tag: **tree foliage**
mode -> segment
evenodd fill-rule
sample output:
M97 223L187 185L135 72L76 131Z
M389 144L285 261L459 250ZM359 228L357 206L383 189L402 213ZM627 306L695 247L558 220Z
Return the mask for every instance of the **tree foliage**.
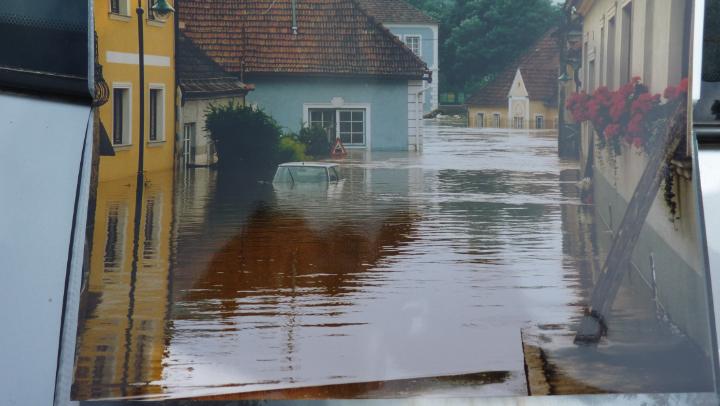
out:
M205 129L215 143L218 155L218 165L222 167L242 167L260 171L275 166L277 161L278 147L281 132L280 128L274 119L263 111L243 106L232 101L221 105L210 104L206 112L206 118Z
M511 63L546 31L560 22L560 7L551 0L408 0L414 5L439 21L440 29L440 83L444 90L465 91L474 91Z
M309 155L315 158L327 158L330 154L330 150L332 146L328 138L327 130L318 124L314 124L310 125L304 125L301 129L298 138L302 143L306 145L306 150Z

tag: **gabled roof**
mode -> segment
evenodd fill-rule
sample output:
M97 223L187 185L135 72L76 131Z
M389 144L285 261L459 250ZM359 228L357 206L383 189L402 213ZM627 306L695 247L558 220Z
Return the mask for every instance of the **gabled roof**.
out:
M179 84L183 93L183 97L189 99L211 95L216 96L227 96L244 95L249 91L253 89L253 85L247 85L240 81L237 77L226 72L188 39L181 34L177 38L176 69Z
M357 0L361 7L372 17L384 24L419 24L423 25L427 24L438 25L437 21L423 12L403 0Z
M293 34L292 0L177 0L177 13L181 32L226 71L237 74L243 71L249 74L292 74L334 76L352 76L363 75L420 79L429 73L426 64L378 22L371 17L353 0L296 0L297 34Z
M490 106L507 105L508 95L517 71L519 69L531 101L542 101L548 104L553 104L557 99L559 68L559 45L555 33L556 29L551 29L512 64L502 71L488 84L474 93L467 101L468 105Z

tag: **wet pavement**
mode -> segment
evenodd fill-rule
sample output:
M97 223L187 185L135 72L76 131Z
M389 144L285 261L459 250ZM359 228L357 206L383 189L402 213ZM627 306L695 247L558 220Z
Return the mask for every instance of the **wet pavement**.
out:
M132 270L134 186L130 180L100 184L91 260L80 330L74 396L80 399L128 397L183 398L332 385L311 393L311 397L375 397L527 395L521 331L538 327L567 329L578 319L586 292L588 262L598 259L577 246L587 230L575 224L580 205L574 178L560 175L576 170L577 163L557 159L557 136L551 132L509 132L429 125L422 153L354 153L340 162L345 181L328 187L282 188L200 168L177 174L150 174L143 208L139 266ZM388 385L343 385L392 380Z

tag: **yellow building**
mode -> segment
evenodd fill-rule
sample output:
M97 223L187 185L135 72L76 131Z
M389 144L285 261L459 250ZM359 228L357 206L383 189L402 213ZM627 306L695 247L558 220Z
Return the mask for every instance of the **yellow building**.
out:
M526 51L518 60L496 76L491 82L476 92L467 101L470 127L478 127L526 129L548 129L557 128L557 120L558 114L557 105L558 83L557 79L560 74L559 63L559 45L555 34L555 30L551 30Z
M113 145L115 156L101 156L99 177L101 181L127 177L137 173L139 142L139 76L138 29L136 9L136 0L97 0L94 4L95 25L98 36L99 61L103 68L104 77L110 89L109 101L99 109L100 119ZM143 14L145 73L144 171L148 172L173 168L175 139L175 120L174 15L161 17L150 11L150 7L157 0L142 0L142 6L147 11Z

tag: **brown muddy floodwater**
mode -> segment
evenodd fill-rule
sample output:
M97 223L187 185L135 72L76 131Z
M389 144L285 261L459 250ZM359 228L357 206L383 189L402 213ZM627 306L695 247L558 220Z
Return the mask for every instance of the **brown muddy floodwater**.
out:
M579 261L566 250L579 237L563 224L563 208L579 206L577 193L563 193L574 188L575 180L561 181L561 171L576 168L576 163L559 161L556 150L557 138L552 132L527 134L437 126L428 128L423 153L387 153L355 154L340 162L345 181L329 187L275 188L271 185L225 178L213 170L196 168L177 175L148 173L139 244L140 262L132 268L134 193L132 180L100 184L90 271L83 303L84 316L80 326L74 395L79 399L127 397L178 398L315 386L471 374L454 384L414 385L412 391L380 392L380 396L462 396L527 394L520 329L541 325L566 325L580 313ZM372 393L329 392L328 397L373 397Z

